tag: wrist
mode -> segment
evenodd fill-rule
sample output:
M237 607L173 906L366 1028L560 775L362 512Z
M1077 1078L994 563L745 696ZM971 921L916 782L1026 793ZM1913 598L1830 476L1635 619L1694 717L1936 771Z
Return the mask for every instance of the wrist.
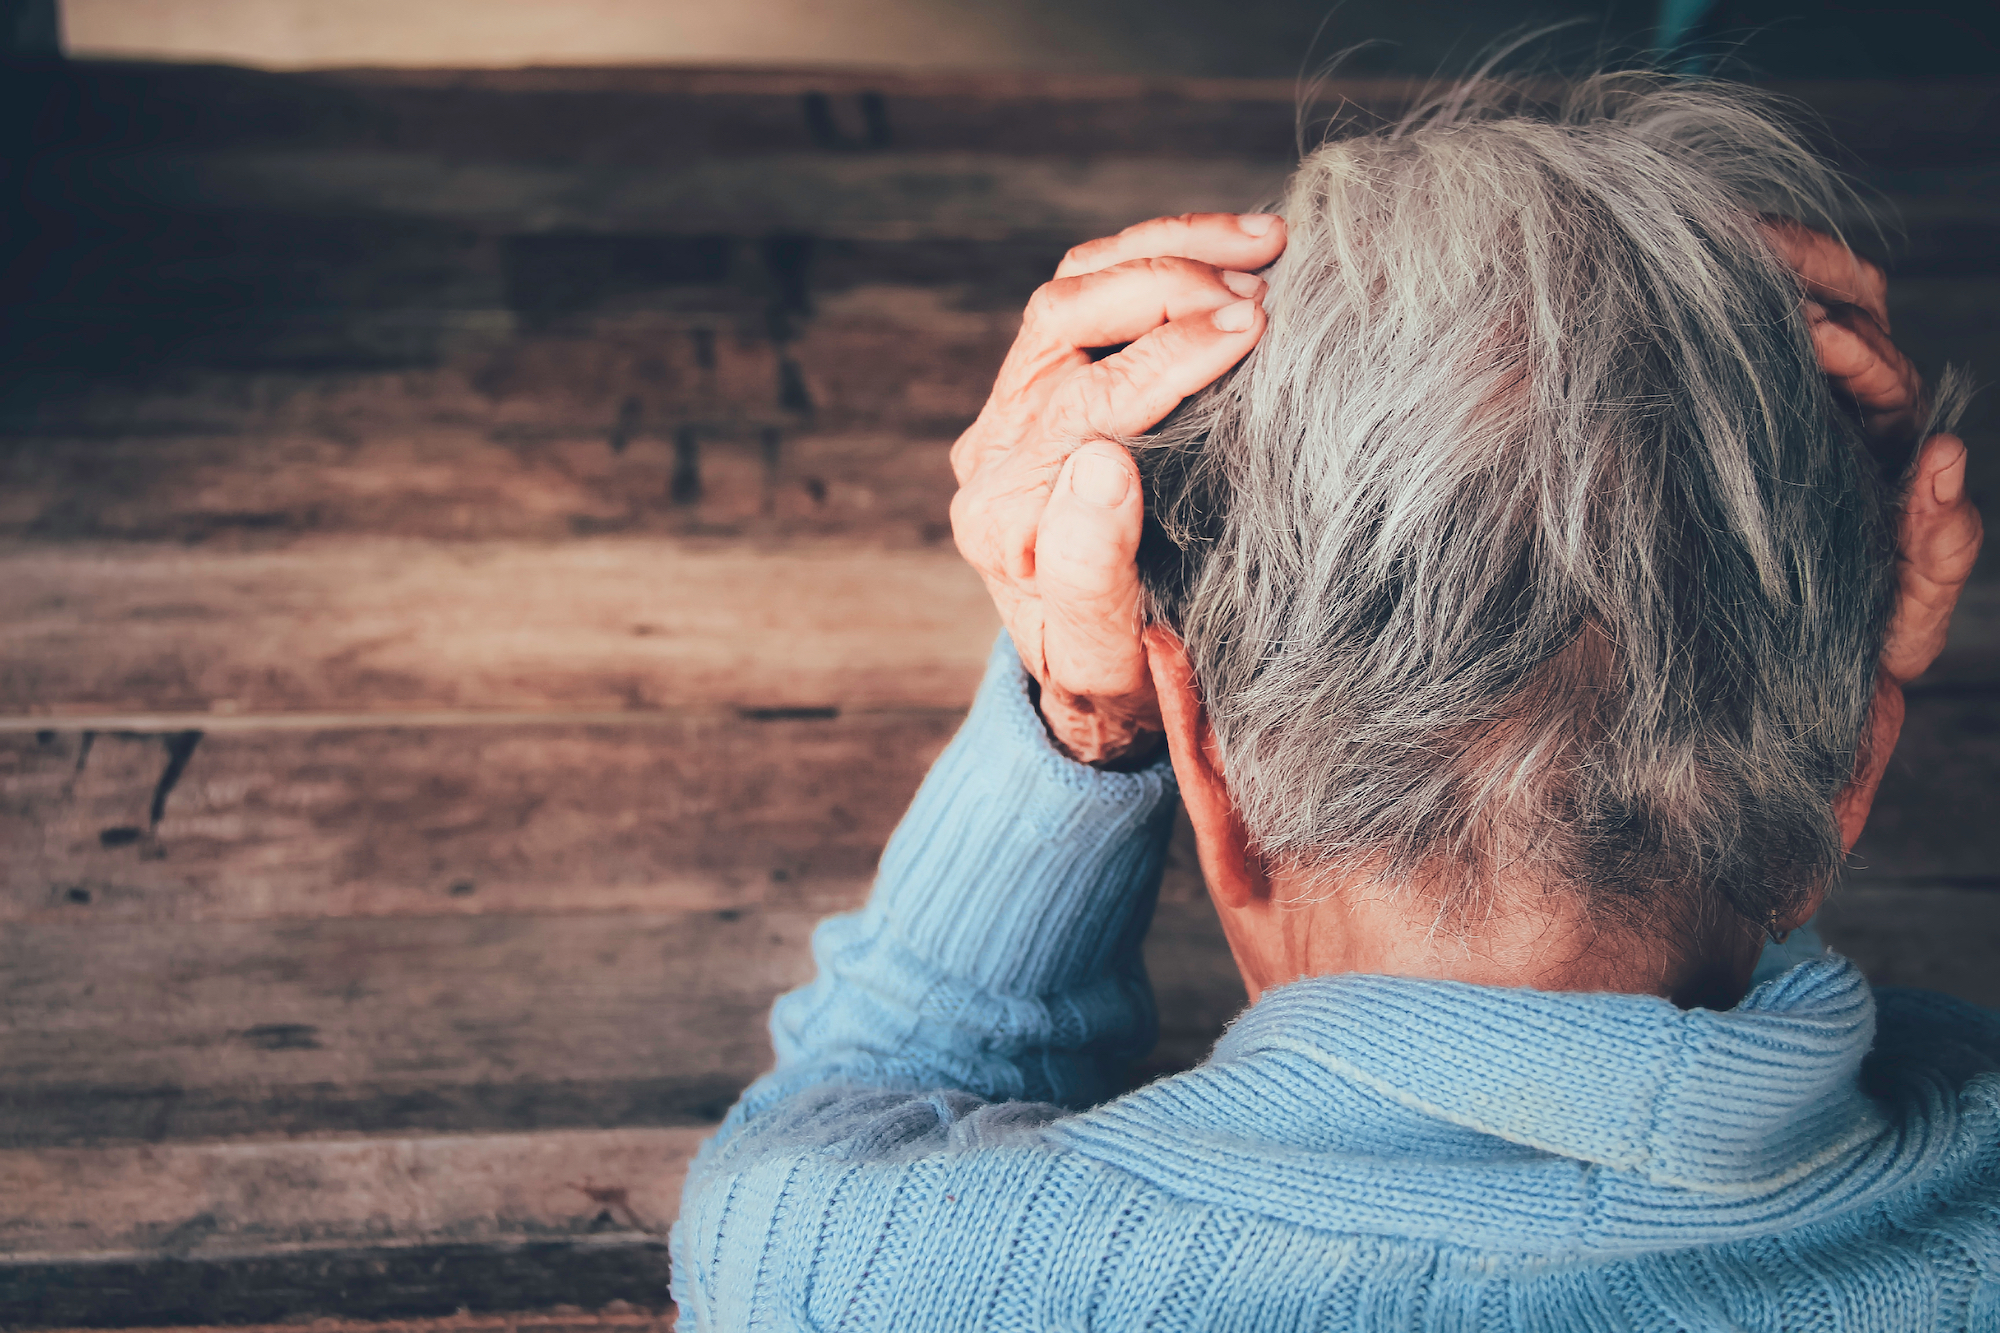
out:
M1164 729L1141 708L1095 700L1053 688L1045 689L1030 673L1028 680L1029 696L1053 744L1069 759L1102 770L1116 772L1136 771L1154 763L1164 744Z

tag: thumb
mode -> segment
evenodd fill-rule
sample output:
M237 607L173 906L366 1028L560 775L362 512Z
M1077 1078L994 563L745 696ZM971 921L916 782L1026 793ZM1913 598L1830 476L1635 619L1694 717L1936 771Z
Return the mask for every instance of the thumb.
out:
M1124 447L1102 440L1085 443L1070 455L1058 474L1038 529L1036 548L1036 589L1043 603L1046 660L1051 680L1079 695L1115 697L1144 692L1149 681L1141 637L1141 590L1136 561L1144 511L1137 467Z
M1955 436L1938 435L1925 442L1905 503L1899 534L1896 605L1882 659L1883 670L1898 683L1909 681L1929 667L1943 649L1952 612L1977 558L1983 535L1980 513L1965 494L1966 449Z

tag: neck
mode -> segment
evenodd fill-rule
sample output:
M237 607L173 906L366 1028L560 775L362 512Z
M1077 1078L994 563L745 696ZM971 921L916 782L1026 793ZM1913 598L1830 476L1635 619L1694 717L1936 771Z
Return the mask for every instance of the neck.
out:
M1392 895L1372 883L1303 876L1274 876L1242 903L1217 905L1223 925L1253 1003L1265 989L1303 977L1357 973L1419 977L1550 991L1606 991L1663 996L1684 1007L1733 1008L1746 991L1761 943L1761 933L1726 910L1689 910L1638 928L1596 919L1570 894L1519 886L1500 886L1492 910L1476 910L1460 921L1443 920L1414 895Z

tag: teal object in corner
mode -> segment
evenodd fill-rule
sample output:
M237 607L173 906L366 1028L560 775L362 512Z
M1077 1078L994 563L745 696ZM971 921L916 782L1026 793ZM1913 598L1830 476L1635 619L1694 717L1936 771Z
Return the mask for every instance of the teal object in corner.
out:
M694 1163L672 1240L674 1292L684 1330L1523 1330L2000 1330L2000 1017L1921 991L1872 991L1851 963L1829 954L1793 966L1727 1012L1684 1011L1651 996L1551 993L1373 976L1310 978L1268 992L1194 1070L1112 1098L1121 1063L1150 1046L1156 1020L1139 950L1159 876L1176 790L1167 765L1123 776L1077 766L1049 746L1004 636L966 724L932 771L890 845L866 907L823 922L813 938L818 977L773 1008L777 1068L751 1086Z

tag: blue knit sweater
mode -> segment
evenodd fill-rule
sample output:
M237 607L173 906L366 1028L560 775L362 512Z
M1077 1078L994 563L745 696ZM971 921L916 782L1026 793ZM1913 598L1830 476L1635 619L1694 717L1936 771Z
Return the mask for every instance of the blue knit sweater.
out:
M1874 1330L2000 1329L2000 1016L1932 994L1871 989L1845 959L1819 956L1760 986L1732 1012L1686 1011L1644 995L1551 993L1374 976L1312 977L1266 993L1196 1069L1114 1098L1123 1065L1151 1044L1155 1017L1140 954L1176 792L1167 766L1122 776L1073 764L1049 746L1004 637L969 719L927 779L889 848L866 907L823 922L813 938L818 977L773 1008L777 1068L751 1086L693 1165L672 1247L682 1329L965 1330L1145 1329Z

